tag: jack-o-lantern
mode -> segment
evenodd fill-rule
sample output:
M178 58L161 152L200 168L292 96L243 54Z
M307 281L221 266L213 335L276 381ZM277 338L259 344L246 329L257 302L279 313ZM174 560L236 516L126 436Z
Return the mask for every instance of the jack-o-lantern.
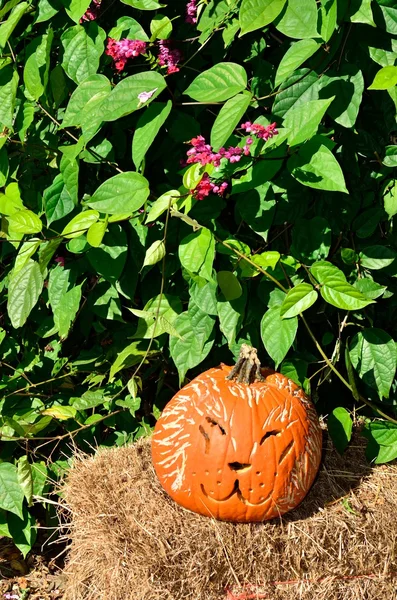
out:
M223 520L239 522L263 521L283 514L297 506L308 492L316 475L321 459L322 434L316 412L310 400L292 380L271 370L261 369L255 350L243 344L240 357L234 368L222 364L203 373L178 392L168 404L157 422L152 440L152 458L157 475L165 491L181 506L197 513Z

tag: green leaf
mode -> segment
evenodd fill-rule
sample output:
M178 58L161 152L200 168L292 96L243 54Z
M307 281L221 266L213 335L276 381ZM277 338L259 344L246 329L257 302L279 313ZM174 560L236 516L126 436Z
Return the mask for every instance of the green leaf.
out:
M81 83L77 87L72 94L68 103L63 118L62 127L81 126L82 120L82 114L84 109L90 100L102 92L110 92L111 88L110 81L104 75L96 74L88 77Z
M346 310L358 310L374 302L369 300L354 287L342 279L330 277L325 279L320 291L321 295L326 302L338 308Z
M163 76L156 72L145 71L140 73L127 77L116 85L102 106L103 115L103 121L114 121L135 111L143 105L138 96L144 92L153 92L150 98L144 105L146 106L148 102L152 102L166 87L166 82Z
M90 0L66 0L65 5L66 12L69 16L75 23L79 23L81 18L84 14L90 5Z
M29 506L31 506L33 497L33 487L32 470L26 454L18 459L17 468L18 481L20 486L23 491L25 497Z
M5 511L1 510L0 511L0 535L1 537L5 537L12 538L12 536L9 530L8 524L7 522L6 515Z
M347 128L351 128L355 125L362 99L364 88L364 79L361 71L354 64L346 64L338 71L336 76L323 75L320 94L321 98L328 97L335 97L327 113L338 123Z
M288 142L290 146L298 145L302 143L315 135L323 117L328 108L335 97L334 96L326 100L314 100L309 102L304 105L300 105L290 110L284 119L283 126L289 130L288 138Z
M214 343L213 328L214 330L215 319L200 310L195 304L191 302L188 310L177 317L173 324L180 337L170 336L170 354L178 370L180 385L182 383L188 370L195 367L203 361L209 353Z
M384 165L388 167L393 168L397 166L397 147L395 146L386 146L385 151L385 156L383 160L383 165Z
M21 2L13 9L9 16L7 20L0 25L0 50L4 49L10 36L11 36L15 28L29 7L28 2Z
M377 73L372 83L368 88L370 90L385 90L394 87L397 83L397 66L386 66L381 69Z
M15 273L24 267L27 262L33 255L39 247L41 243L41 239L31 238L22 245L19 250L14 264L13 273Z
M293 75L284 81L275 98L272 109L272 113L278 117L285 117L289 110L300 105L303 105L310 101L318 99L320 86L318 75L314 72L307 68L297 69Z
M9 172L9 163L7 150L5 148L1 148L0 153L0 187L4 187L6 183Z
M337 20L337 0L321 0L320 13L320 24L319 26L321 37L325 42L329 41L336 28Z
M217 304L217 311L219 318L219 327L221 331L226 338L227 339L229 348L231 348L235 342L238 333L241 329L244 317L246 301L246 293L244 293L238 298L231 301L227 301L223 294L219 296Z
M87 210L80 213L73 218L64 228L61 235L68 239L72 239L81 236L92 224L97 222L99 218L99 212L95 210Z
M64 50L62 66L68 76L77 84L83 81L88 77L95 74L99 66L100 58L103 52L106 35L105 31L97 25L96 21L91 21L86 26L77 25L68 29L62 34L61 39L62 45Z
M281 318L281 306L275 306L267 310L262 319L261 324L261 337L266 350L275 363L275 369L282 362L295 339L298 326L298 320L296 316L285 320Z
M276 28L285 35L294 38L307 38L318 37L319 35L317 31L317 18L318 20L316 0L288 0L286 7L276 24Z
M291 253L296 259L305 263L309 263L327 257L331 247L331 229L327 221L321 217L315 217L311 219L297 219L292 234L292 240Z
M301 184L312 188L345 193L348 193L345 182L342 170L338 162L324 142L322 136L315 136L300 148L297 154L293 155L288 161L287 166L293 177L298 180Z
M70 270L66 269L60 265L58 265L50 271L48 281L48 295L49 303L54 313L62 298L68 290L70 282L71 276Z
M166 332L169 332L180 312L182 312L182 305L179 299L175 296L168 294L164 294L156 296L148 301L144 307L143 311L138 314L136 310L130 309L134 314L141 317L138 322L138 327L133 337L139 338L148 339L159 336Z
M376 27L373 17L371 6L371 0L353 0L351 8L350 21L356 23L362 23L367 24L371 26Z
M38 263L32 260L28 260L24 267L12 276L9 282L7 309L11 323L14 328L22 327L25 323L32 309L36 305L43 287L44 280Z
M31 466L33 487L33 495L37 496L38 495L43 495L44 491L46 487L48 474L48 470L44 461L40 461L32 464Z
M229 99L221 109L216 118L211 131L210 143L216 153L227 141L242 118L250 104L252 98L252 94L248 92L244 92Z
M74 287L63 295L60 300L59 303L54 311L54 325L61 339L62 340L66 339L68 335L71 326L76 317L80 305L82 290L82 285Z
M159 4L157 1L153 0L122 0L123 3L136 9L145 11L146 10L155 10L164 6L163 4Z
M248 191L248 193L238 196L237 201L237 208L243 219L253 231L262 237L266 241L271 226L273 221L276 210L276 204L275 195L272 187L270 183L266 183L253 190Z
M383 194L384 208L389 217L390 218L397 214L397 180L393 180L387 182L383 190Z
M240 65L230 62L221 62L198 75L184 92L186 94L195 100L201 102L215 102L227 100L245 89L247 85L247 75L245 69Z
M54 418L61 421L64 421L75 418L76 414L76 408L69 406L64 406L56 404L51 407L44 410L41 414L47 416Z
M321 45L320 43L312 39L303 39L292 44L281 60L278 66L275 78L275 86L278 86L309 58L314 55Z
M132 155L134 163L138 170L146 154L169 115L172 107L172 103L170 100L166 103L153 103L143 112L138 121L135 130L132 143Z
M48 81L50 58L50 54L53 37L53 32L50 28L48 33L38 37L31 42L27 48L26 52L28 57L25 63L23 75L25 87L25 94L28 95L30 100L38 100L43 94L47 86Z
M216 297L217 287L217 283L214 281L207 281L203 280L197 283L193 283L190 289L190 296L195 305L208 315L217 315L217 301Z
M346 278L343 272L337 267L331 263L327 261L320 261L313 264L310 268L311 273L320 284L324 284L327 279L338 279L342 281L342 282L346 282Z
M387 463L397 458L397 427L395 424L385 421L375 421L368 423L363 431L363 435L369 439L369 443L366 450L367 458L377 464Z
M239 12L239 19L241 30L241 35L260 29L273 22L278 16L284 7L286 0L243 0Z
M17 71L11 66L5 66L0 71L0 123L11 129L13 125L13 118L17 91L19 78Z
M4 462L0 464L0 508L10 512L22 518L23 514L22 510L22 506L24 498L24 494L18 480L17 468L12 463Z
M147 343L143 343L142 340L138 340L131 343L120 352L118 353L116 358L110 369L109 376L109 382L113 381L115 375L122 370L133 366L139 363L144 359L146 355L150 356L150 352L147 354Z
M166 253L165 245L163 240L156 240L147 250L145 256L143 267L155 264L162 260Z
M236 276L230 271L219 271L217 274L217 281L220 288L225 299L229 302L238 298L242 295L242 290L241 285Z
M343 453L351 439L352 434L353 422L350 414L344 407L336 407L329 416L327 423L328 431L335 446L340 455Z
M146 178L135 172L125 172L114 176L104 182L94 193L90 199L86 202L88 206L102 212L109 214L133 213L141 207L149 196L149 184Z
M350 344L350 355L351 361L354 367L363 381L372 388L377 389L380 398L388 398L391 385L393 381L396 369L397 355L396 344L389 334L381 329L375 328L369 328L361 331L355 335Z
M111 29L108 34L109 38L115 39L118 41L123 38L130 39L145 41L149 41L149 39L141 25L134 19L130 17L125 16L117 19L116 26Z
M194 164L190 165L184 173L182 182L184 187L189 190L192 190L198 185L202 178L205 167L203 167L199 162Z
M97 248L101 246L103 239L107 229L108 223L105 221L97 221L90 226L87 232L87 240L89 244L93 247Z
M29 210L22 210L8 217L9 224L14 232L25 234L30 234L39 233L42 229L42 222L36 214Z
M213 235L207 228L201 228L200 230L189 235L182 239L178 251L179 258L182 266L190 273L194 273L199 275L208 281L212 279L212 267L215 255L215 243Z
M170 19L166 16L162 14L158 13L152 20L150 24L151 38L151 42L157 39L162 40L169 38L172 32L172 23Z
M62 174L58 174L51 185L46 189L44 191L43 197L48 226L55 221L61 219L69 214L74 210L75 206L71 197L67 190Z
M306 283L302 283L289 290L285 298L281 307L280 314L281 318L286 319L297 316L298 315L312 306L317 299L318 295L311 285Z
M370 279L363 277L354 282L354 286L366 297L373 300L383 295L387 288L378 284Z
M177 201L180 196L180 192L177 190L170 190L161 196L155 201L150 209L146 219L146 223L152 222L158 219L165 211Z
M37 535L37 531L35 518L24 507L23 514L20 518L14 514L8 515L8 520L9 530L12 536L15 546L19 549L23 556L25 558L35 542Z
M397 254L394 250L386 246L376 245L372 245L374 246L366 247L360 254L360 264L364 267L373 270L377 270L382 269L392 264L396 258Z

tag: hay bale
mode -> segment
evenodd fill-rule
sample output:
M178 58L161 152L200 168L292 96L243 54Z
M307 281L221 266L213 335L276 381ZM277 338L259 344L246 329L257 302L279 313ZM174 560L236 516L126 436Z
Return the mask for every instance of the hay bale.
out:
M168 498L158 483L151 463L149 442L145 440L133 446L100 451L93 457L80 456L76 460L63 490L64 498L72 514L69 557L66 569L66 590L64 600L254 600L258 598L276 600L364 600L393 600L397 590L397 488L397 465L370 467L364 457L364 441L356 436L347 453L340 458L329 441L325 441L323 466L311 491L300 507L282 518L261 524L234 524L219 522L185 511Z

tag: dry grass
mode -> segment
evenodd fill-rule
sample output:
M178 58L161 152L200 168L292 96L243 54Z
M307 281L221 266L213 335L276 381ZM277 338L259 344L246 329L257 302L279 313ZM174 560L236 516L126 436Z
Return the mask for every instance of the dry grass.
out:
M262 524L236 525L216 521L190 513L180 508L165 495L158 483L151 464L149 443L144 441L135 446L101 451L94 457L77 457L63 491L65 500L71 511L70 550L66 573L67 580L65 600L296 600L397 600L397 465L387 465L371 469L365 460L362 440L357 437L344 457L339 457L329 441L325 442L323 465L318 478L307 498L298 509L280 519Z

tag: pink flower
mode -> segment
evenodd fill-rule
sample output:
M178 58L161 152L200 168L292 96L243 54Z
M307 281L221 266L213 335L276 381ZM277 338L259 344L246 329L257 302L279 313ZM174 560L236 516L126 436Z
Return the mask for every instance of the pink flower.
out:
M147 47L147 43L140 40L135 40L123 39L119 41L109 38L107 43L106 54L112 57L115 62L115 66L116 70L121 71L123 70L129 58L134 58L145 52Z
M205 199L210 193L215 193L222 197L226 190L228 186L227 182L223 182L219 185L212 182L208 174L204 173L203 177L194 190L189 190L195 199L200 201Z
M83 16L81 17L80 22L81 24L85 21L92 21L97 19L99 15L100 10L101 0L92 0L92 1L89 7Z
M186 6L186 15L185 22L192 24L196 24L197 22L197 0L190 0Z
M249 146L252 141L247 140L246 144L243 148L230 146L228 149L220 148L218 152L214 152L211 146L205 142L205 138L202 136L198 136L190 141L192 148L187 151L187 159L186 164L200 163L203 167L208 164L212 164L216 167L220 166L221 159L224 158L232 163L240 162L242 156L250 156L250 150Z
M64 267L65 265L65 258L63 257L57 257L54 262L58 263L61 267Z
M167 74L175 73L179 71L178 63L182 60L182 54L180 50L176 49L171 49L171 42L168 40L159 40L158 44L159 48L158 62L160 66L167 66Z
M258 124L254 124L248 120L247 122L240 125L241 129L245 130L247 133L251 133L257 137L265 140L266 141L279 133L276 128L276 123L273 123L267 126L265 126ZM252 144L252 138L249 138L251 141Z

